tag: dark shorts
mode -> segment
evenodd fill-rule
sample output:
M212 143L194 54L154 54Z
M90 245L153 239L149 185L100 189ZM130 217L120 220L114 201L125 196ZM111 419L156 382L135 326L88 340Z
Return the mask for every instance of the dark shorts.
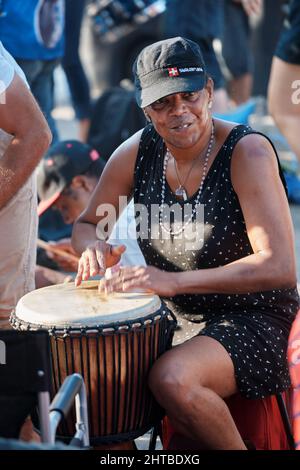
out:
M225 348L233 362L237 386L241 395L249 399L256 399L282 392L290 387L290 380L286 356L288 339L292 318L282 320L271 318L268 314L252 313L246 314L236 314L216 315L211 321L199 322L190 321L183 316L177 316L178 325L172 345L178 345L198 335L208 336L216 340Z
M222 53L226 64L233 78L238 78L246 74L253 72L254 65L254 61L251 44L251 29L249 23L248 17L241 5L232 1L226 1L224 5L224 23L222 43Z
M164 33L165 37L183 36L194 41L200 45L207 68L209 74L214 80L215 89L224 87L224 80L213 46L213 39L221 37L223 22L223 0L167 0L166 3L165 28Z
M289 7L289 12L284 22L283 28L276 48L275 55L284 61L296 65L300 65L300 0L291 0Z

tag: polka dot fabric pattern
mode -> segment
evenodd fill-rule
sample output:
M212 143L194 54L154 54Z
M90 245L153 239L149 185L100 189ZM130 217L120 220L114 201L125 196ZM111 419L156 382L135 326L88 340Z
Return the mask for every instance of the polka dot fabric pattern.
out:
M153 211L151 217L151 208L161 204L163 165L166 148L162 140L150 124L144 129L141 139L135 169L134 203L147 206L148 224L143 224L143 231L140 224L137 220L138 243L148 264L170 272L212 268L222 266L254 253L246 232L245 222L238 198L232 185L230 170L233 150L238 141L244 136L255 132L249 126L237 125L230 133L215 158L206 176L199 202L204 205L203 240L199 246L199 239L194 247L192 242L187 250L186 239L182 236L162 236L157 211ZM291 325L299 307L299 298L296 288L237 294L180 295L163 299L168 307L177 315L201 325L200 335L210 336L220 342L228 352L234 364L237 383L241 394L248 398L261 398L287 389L290 384L286 358L287 342ZM165 203L170 206L177 203L182 205L196 201L197 193L185 201L178 201L166 181L165 194ZM160 230L160 237L152 231Z

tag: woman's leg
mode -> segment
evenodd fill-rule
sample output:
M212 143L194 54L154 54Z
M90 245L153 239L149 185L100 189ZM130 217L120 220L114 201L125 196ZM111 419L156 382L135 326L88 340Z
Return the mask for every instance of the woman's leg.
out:
M297 65L286 62L275 56L273 59L268 92L268 101L270 113L274 119L276 124L281 132L286 138L291 148L296 155L300 162L300 142L299 138L300 114L299 91L293 87L300 78L300 65Z
M199 448L217 449L246 450L244 443L236 427L228 408L223 399L238 392L234 372L234 367L229 355L223 346L213 338L202 336L198 336L181 345L174 348L163 355L154 365L150 373L149 384L152 391L157 400L164 409L176 429L184 435L199 442Z

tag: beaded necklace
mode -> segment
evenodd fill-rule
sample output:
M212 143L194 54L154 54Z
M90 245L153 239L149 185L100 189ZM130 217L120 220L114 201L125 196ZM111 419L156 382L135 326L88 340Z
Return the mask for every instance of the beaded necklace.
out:
M211 152L213 146L214 138L214 121L212 121L212 125L211 134L205 158L204 163L202 176L198 192L193 209L191 214L187 220L178 230L174 231L170 228L165 227L162 220L162 215L163 207L165 203L166 172L167 166L171 154L169 150L167 150L165 155L163 167L162 184L162 188L161 201L159 215L159 224L162 230L168 233L173 236L180 235L184 230L187 225L192 221L197 209L200 199L204 182L206 175L208 162Z

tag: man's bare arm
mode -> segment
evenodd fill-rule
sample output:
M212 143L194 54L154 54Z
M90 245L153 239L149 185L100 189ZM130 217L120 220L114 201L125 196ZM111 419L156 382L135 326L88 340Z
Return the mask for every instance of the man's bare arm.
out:
M16 73L11 84L0 97L0 119L0 128L7 133L12 135L12 139L0 161L0 209L4 207L8 202L24 184L35 168L41 158L46 151L51 141L51 133L44 117L32 95L23 81Z

